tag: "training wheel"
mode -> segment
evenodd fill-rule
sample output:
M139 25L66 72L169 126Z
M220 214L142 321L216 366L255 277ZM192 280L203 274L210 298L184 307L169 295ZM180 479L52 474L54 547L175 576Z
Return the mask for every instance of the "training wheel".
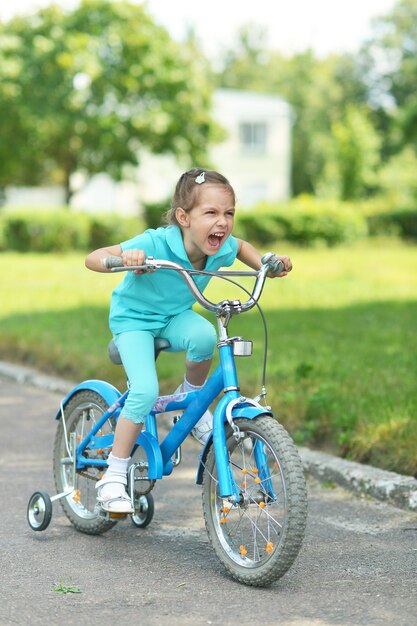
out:
M52 501L47 492L37 491L30 498L27 509L27 520L30 527L35 531L41 531L47 529L52 517Z
M136 526L142 528L146 527L151 521L153 517L154 513L154 503L153 496L149 493L150 494L136 496L134 501L135 511L131 516L132 523Z

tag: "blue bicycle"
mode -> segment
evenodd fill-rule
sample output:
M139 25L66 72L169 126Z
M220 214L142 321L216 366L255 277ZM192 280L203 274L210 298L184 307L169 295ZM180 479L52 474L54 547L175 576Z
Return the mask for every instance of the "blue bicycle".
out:
M153 517L154 505L151 491L156 481L168 476L181 461L181 445L209 406L219 397L213 416L213 431L201 453L196 482L202 485L202 503L208 537L218 558L235 579L248 585L264 586L280 578L292 565L303 542L307 513L307 495L301 459L289 435L273 416L270 407L259 404L266 391L263 383L261 396L254 399L241 396L234 358L252 354L252 342L228 335L228 325L232 317L257 306L269 270L279 271L277 258L270 253L263 257L260 271L225 271L212 274L233 282L235 276L252 276L256 278L253 290L246 302L226 300L216 304L206 299L193 281L192 275L206 272L186 269L176 263L150 258L140 267L120 267L121 258L113 257L106 259L107 266L119 271L168 269L180 273L201 305L217 317L219 364L200 391L159 397L146 422L146 426L136 441L128 474L128 488L136 511L130 517L137 527L146 527ZM27 518L32 530L45 530L52 518L52 500L59 500L66 515L77 530L89 534L102 534L127 515L104 512L97 504L95 484L107 467L106 460L112 446L115 427L129 391L122 394L113 386L101 380L87 380L74 388L61 403L53 455L54 476L58 494L51 498L44 491L35 492L29 500ZM163 413L173 414L173 425L163 438L158 430L158 417ZM165 340L155 339L155 357L170 344ZM109 352L113 362L121 362L116 347L111 342Z

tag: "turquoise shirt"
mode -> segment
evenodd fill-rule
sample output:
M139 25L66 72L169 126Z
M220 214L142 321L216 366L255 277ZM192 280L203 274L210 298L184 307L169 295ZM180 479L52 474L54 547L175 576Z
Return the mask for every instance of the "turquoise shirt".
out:
M150 330L159 329L166 326L171 317L191 308L196 301L184 280L179 273L171 270L158 270L153 273L139 274L127 272L122 281L113 292L111 300L109 322L113 334L134 330ZM144 250L146 256L172 261L180 264L187 269L194 269L185 250L180 228L176 226L148 230L121 244L122 250L137 249ZM222 267L231 266L235 260L238 250L238 243L235 237L229 236L215 255L207 257L205 270L216 271ZM193 279L202 292L207 285L211 276L199 276L193 275Z

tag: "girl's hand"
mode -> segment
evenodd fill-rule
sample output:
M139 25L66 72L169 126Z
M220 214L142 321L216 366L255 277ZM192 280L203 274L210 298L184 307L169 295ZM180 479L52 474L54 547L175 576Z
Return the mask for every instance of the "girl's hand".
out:
M267 277L273 278L286 276L293 268L292 263L289 256L285 255L275 255L283 264L284 266L284 270L278 274L269 272Z
M123 251L121 255L123 260L123 265L128 267L140 265L144 265L146 256L144 250L135 249ZM145 270L134 270L133 273L138 274L143 274Z

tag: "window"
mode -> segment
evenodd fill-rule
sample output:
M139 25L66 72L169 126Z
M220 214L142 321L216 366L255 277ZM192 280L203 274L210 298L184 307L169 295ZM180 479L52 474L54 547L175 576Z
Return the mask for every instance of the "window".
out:
M244 151L259 154L266 154L267 132L267 127L266 123L258 122L256 123L246 122L240 124L239 128L240 144Z

